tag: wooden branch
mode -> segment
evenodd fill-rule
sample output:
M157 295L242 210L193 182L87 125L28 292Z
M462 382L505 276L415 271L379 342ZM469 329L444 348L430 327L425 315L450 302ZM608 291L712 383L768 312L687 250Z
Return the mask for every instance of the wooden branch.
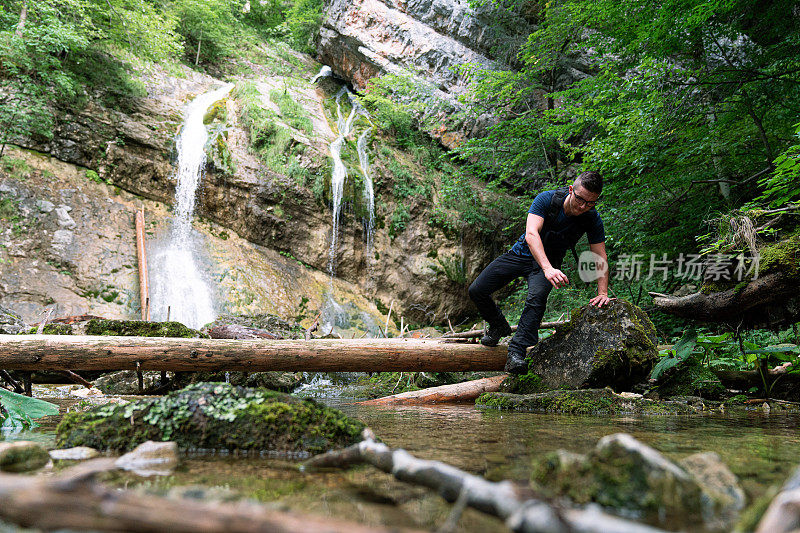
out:
M416 391L411 391L357 403L361 405L389 405L393 404L416 405L443 403L455 403L472 402L484 392L497 392L507 375L502 375L460 383L438 386Z
M662 531L657 529L612 516L595 509L560 509L542 500L524 498L520 489L509 481L491 482L442 462L419 459L402 449L392 450L384 444L368 439L342 450L333 451L310 458L304 465L309 468L339 468L355 464L366 463L392 475L399 480L433 489L449 502L460 500L467 506L502 519L511 530L520 532L585 533L654 533Z
M149 288L146 247L145 226L145 220L144 209L143 206L135 215L136 240L140 294L141 320L150 322Z
M244 340L106 336L0 335L0 368L11 370L107 370L238 371L319 371L323 372L354 371L498 371L504 368L508 347L500 346L491 348L476 344L450 344L432 339L365 339L343 340L332 339L296 340Z
M321 316L322 312L320 311L312 324L306 331L304 337L306 341L311 340L312 336L312 333L318 328L319 324L319 320Z
M447 333L442 336L442 338L451 339L470 339L482 337L485 333L485 329L475 329L463 332L459 332ZM552 322L542 322L539 327L539 329L552 329L566 324L570 321L554 321ZM514 324L511 328L512 332L516 331L518 326Z
M653 305L661 311L686 318L704 321L717 321L737 324L742 323L748 325L771 324L776 321L797 321L798 305L787 305L791 301L800 300L800 293L797 282L784 272L776 272L761 276L750 282L742 289L733 288L722 292L708 294L698 293L680 297L672 297L654 296Z
M148 533L167 531L174 533L250 533L270 531L279 532L320 532L363 533L397 531L393 529L372 527L327 517L313 517L272 510L250 503L207 503L195 500L166 498L139 494L133 491L105 486L94 481L97 474L116 469L113 459L96 459L69 469L53 477L40 477L0 474L0 518L23 526L51 530L85 530Z

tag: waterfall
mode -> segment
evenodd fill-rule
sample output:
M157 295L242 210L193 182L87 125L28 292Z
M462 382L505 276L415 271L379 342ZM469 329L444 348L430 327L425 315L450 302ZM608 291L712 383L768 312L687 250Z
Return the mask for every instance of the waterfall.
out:
M347 170L341 158L341 149L346 137L351 134L353 122L360 109L356 104L347 88L343 87L336 95L338 137L330 144L330 150L334 165L331 176L331 185L333 208L332 223L333 227L332 231L329 266L331 276L335 275L335 262L337 246L340 213L344 187L344 183L347 177ZM345 120L341 108L341 98L344 94L348 95L352 105L351 111Z
M358 139L357 146L359 161L364 178L364 199L368 208L368 217L365 223L366 244L367 256L371 254L374 230L374 195L373 182L370 173L368 156L366 149L367 137L373 128L367 128Z
M178 321L190 327L198 328L215 319L215 314L211 292L203 279L194 254L195 244L192 234L192 217L195 205L196 193L205 164L205 147L208 135L203 119L207 109L215 102L225 97L234 84L227 84L221 88L198 96L188 106L177 144L178 156L178 167L174 219L168 240L155 255L151 265L151 274L153 293L151 306L155 320L166 320L168 315L171 320Z
M321 78L324 77L332 76L332 70L328 65L323 65L318 74L317 74L311 79L310 83L313 84Z

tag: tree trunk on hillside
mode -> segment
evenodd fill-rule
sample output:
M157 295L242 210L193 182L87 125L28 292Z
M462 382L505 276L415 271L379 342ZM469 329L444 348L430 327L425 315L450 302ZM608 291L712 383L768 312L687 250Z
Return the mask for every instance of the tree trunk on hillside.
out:
M502 382L506 379L507 374L459 383L428 388L423 390L406 392L376 399L359 402L360 405L390 405L394 404L417 405L447 403L472 402L485 392L498 392Z
M23 0L22 4L21 11L18 23L16 27L15 34L18 38L22 38L26 21L27 15L28 5L27 0Z
M409 339L299 340L240 340L181 338L49 335L0 335L0 368L11 370L106 370L239 371L315 371L326 372L349 371L498 371L504 368L508 347L502 346L490 348L477 344L451 344L434 340Z
M97 459L72 468L52 477L41 477L0 474L0 518L27 527L49 530L59 529L149 533L163 531L174 533L252 533L260 532L363 533L397 531L393 528L372 527L327 517L313 517L273 510L250 503L208 503L196 500L164 498L106 486L92 481L97 474L116 469L113 459Z

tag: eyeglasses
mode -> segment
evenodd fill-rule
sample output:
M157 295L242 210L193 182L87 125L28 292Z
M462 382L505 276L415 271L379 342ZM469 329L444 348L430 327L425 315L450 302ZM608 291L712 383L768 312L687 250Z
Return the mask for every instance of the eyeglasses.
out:
M583 198L579 195L573 190L572 189L572 193L575 197L580 206L584 206L591 207L589 208L596 206L599 200L600 199L593 201L589 201Z

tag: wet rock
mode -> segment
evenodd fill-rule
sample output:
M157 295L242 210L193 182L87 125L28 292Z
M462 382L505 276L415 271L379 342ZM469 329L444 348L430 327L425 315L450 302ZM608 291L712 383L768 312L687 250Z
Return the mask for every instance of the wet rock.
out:
M152 371L147 371L143 372L143 390L139 391L138 378L136 371L126 370L106 374L95 380L92 384L105 394L118 395L133 395L142 393L148 393L153 391L162 385L161 381L160 372Z
M278 338L291 339L300 339L304 338L305 329L297 323L290 322L277 316L268 314L252 315L239 315L223 314L214 321L206 326L203 330L210 333L216 329L232 325L268 332ZM212 334L211 338L216 338Z
M285 392L291 392L306 381L302 372L288 372L272 371L270 372L256 372L252 373L242 372L177 372L170 388L179 389L194 384L204 382L225 382L237 386L242 386L254 388L263 388Z
M630 390L631 386L646 378L658 360L655 328L644 311L625 300L615 300L603 308L597 308L588 304L574 311L568 324L558 328L554 334L535 345L528 355L530 362L530 371L540 376L544 385L549 389L609 386L618 390Z
M84 446L80 446L71 448L52 450L49 453L50 458L54 460L58 460L79 461L91 459L98 457L100 454L96 449Z
M16 335L26 327L21 318L14 312L0 305L0 334L5 334Z
M532 394L517 394L500 392L483 394L476 401L476 406L512 410L553 412L577 414L642 414L661 415L688 414L698 412L695 408L685 402L673 401L658 401L642 398L633 398L615 394L611 389L558 390Z
M579 505L594 502L623 514L634 512L643 513L648 520L654 522L669 522L671 526L684 527L702 519L706 501L713 500L714 496L706 493L691 475L650 447L643 444L627 434L614 434L602 438L592 452L585 456L560 452L549 453L534 470L533 479L554 495L566 496Z
M677 464L690 474L703 491L705 512L707 519L707 524L716 529L729 529L745 506L746 500L745 494L736 477L715 452L707 452L692 455L683 459ZM716 517L713 524L708 523L712 516Z
M127 471L131 471L138 475L146 477L156 475L168 475L179 465L178 445L174 442L162 442L146 441L138 446L133 450L117 459L115 463L117 467Z
M17 473L33 471L45 466L50 459L48 452L39 444L35 442L25 441L0 443L0 471L13 472Z
M307 399L302 400L282 393L261 389L250 389L223 383L200 383L162 397L142 399L123 405L106 405L84 413L68 413L57 428L57 445L66 447L84 445L100 449L127 450L147 440L161 441L172 440L183 450L247 450L313 454L348 445L358 441L364 425L347 417L340 412Z

